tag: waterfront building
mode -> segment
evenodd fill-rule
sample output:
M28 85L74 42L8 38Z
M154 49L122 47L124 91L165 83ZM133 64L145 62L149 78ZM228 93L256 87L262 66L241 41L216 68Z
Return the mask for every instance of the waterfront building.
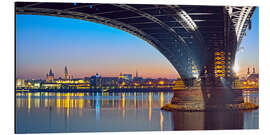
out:
M54 72L53 74L52 70L51 68L49 72L46 76L46 82L53 82L54 80Z
M134 78L133 77L133 82L137 84L140 84L144 83L144 79L143 78L138 76L138 73L136 69L136 74Z
M55 83L42 83L41 86L42 89L60 89L61 88L61 84Z
M25 87L25 80L23 79L16 79L16 88L20 88Z
M132 79L132 74L123 74L123 79L131 81Z
M26 86L25 87L29 89L33 88L32 87L32 82L31 81L27 81L26 84Z
M247 84L248 84L250 88L258 88L259 86L259 74L253 73L255 74L251 74L247 79Z
M89 79L90 84L92 87L99 88L102 86L102 82L101 84L102 79L100 75L97 73L96 74L96 75L91 76Z
M115 86L115 88L118 84L118 77L102 77L101 82L101 83L103 87L106 86L104 87L109 86L112 87L110 86Z
M36 81L33 85L33 88L38 89L41 87L41 83L37 82Z
M124 79L124 77L122 73L120 73L118 77L120 79Z
M56 83L63 84L74 84L83 83L87 83L88 82L89 84L89 81L82 79L77 79L65 80L59 79L55 81Z
M243 88L258 88L259 86L259 75L260 74L256 73L255 68L253 65L252 72L251 74L248 67L247 78L245 80L243 79L240 81Z

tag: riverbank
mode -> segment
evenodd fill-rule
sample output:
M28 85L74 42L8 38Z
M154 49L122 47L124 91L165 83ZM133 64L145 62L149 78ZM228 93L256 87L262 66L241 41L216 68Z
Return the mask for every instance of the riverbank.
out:
M120 88L122 89L118 88L120 89L36 89L20 90L16 90L16 92L173 92L172 88Z

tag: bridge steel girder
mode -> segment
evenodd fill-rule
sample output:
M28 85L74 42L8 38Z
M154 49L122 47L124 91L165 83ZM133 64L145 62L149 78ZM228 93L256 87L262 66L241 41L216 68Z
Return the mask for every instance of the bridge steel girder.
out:
M233 62L236 50L241 41L246 30L247 24L251 17L256 7L224 7L218 6L214 7L202 6L151 5L121 4L107 4L67 3L53 3L31 2L16 2L15 5L16 14L22 14L39 15L63 17L83 20L102 24L122 30L138 37L147 42L162 53L175 68L183 80L195 77L192 67L195 66L199 74L203 71L205 66L211 65L213 58L213 54L215 50L224 50L228 45L227 49L232 49ZM231 30L235 32L235 36L229 35L232 33ZM148 24L156 27L142 27L149 25ZM219 19L226 15L227 19Z

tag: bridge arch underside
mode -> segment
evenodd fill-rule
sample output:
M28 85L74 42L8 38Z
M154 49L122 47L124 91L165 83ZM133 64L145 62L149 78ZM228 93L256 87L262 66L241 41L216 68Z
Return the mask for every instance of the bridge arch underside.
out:
M16 10L16 14L20 14L41 15L62 17L78 19L102 24L122 30L138 37L144 40L161 52L170 62L177 71L183 80L187 80L198 77L207 70L213 74L214 72L214 53L217 51L225 51L231 53L231 61L234 61L234 57L238 44L234 26L230 16L226 11L225 7L219 6L196 6L157 5L147 5L125 4L106 4L68 3L56 3L22 2L16 2L15 6ZM188 85L186 81L184 85ZM244 20L245 25L246 20Z

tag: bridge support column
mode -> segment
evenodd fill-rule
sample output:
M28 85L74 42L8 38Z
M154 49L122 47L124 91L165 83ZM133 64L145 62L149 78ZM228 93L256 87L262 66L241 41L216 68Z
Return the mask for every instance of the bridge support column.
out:
M232 89L228 87L205 87L207 88L202 88L202 91L204 95L205 107L206 107L205 109L211 110L215 109L219 109L226 108L226 106L235 105L244 103L243 97L242 94L242 90L238 90Z
M196 78L186 78L182 79L186 87L194 87L198 85L198 81L197 83Z
M244 103L244 102L242 94L242 90L237 89L233 89L229 87L191 87L193 88L189 88L174 90L174 95L172 99L170 104L167 104L161 108L161 109L169 111L174 111L172 110L181 111L223 111L244 110L257 109L258 107L257 105L249 103Z

